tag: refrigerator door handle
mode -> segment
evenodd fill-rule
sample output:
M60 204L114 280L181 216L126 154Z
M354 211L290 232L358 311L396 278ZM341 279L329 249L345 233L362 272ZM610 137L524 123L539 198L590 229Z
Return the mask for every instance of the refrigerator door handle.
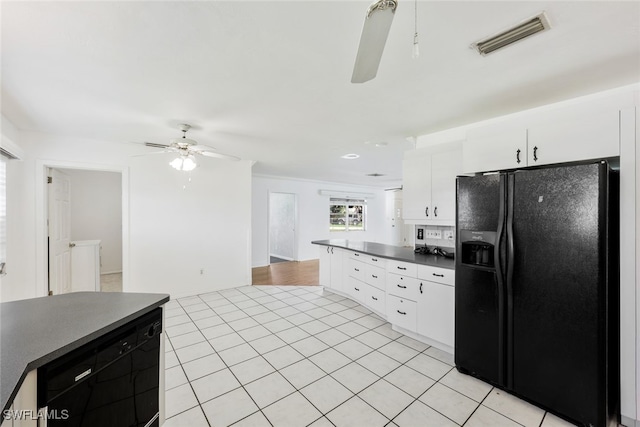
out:
M503 268L501 260L501 245L504 228L505 219L506 183L504 174L500 180L499 194L501 203L499 205L498 222L498 226L496 238L496 243L494 247L494 255L496 275L498 291L498 347L498 380L500 384L505 384L504 372L505 372L505 350L504 316L504 278Z
M506 370L507 380L506 384L509 389L513 389L513 295L514 255L513 211L514 211L515 174L508 174L507 211L507 227L506 231L507 243L507 266L506 289L506 347L507 351Z

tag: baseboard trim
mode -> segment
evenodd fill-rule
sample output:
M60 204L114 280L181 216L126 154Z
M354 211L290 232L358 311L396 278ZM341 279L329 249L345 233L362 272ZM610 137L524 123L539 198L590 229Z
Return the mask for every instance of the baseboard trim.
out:
M122 270L117 270L115 271L101 272L100 275L102 275L113 274L122 273Z
M621 425L627 427L640 427L640 420L635 420L629 417L627 417L623 415L621 415Z

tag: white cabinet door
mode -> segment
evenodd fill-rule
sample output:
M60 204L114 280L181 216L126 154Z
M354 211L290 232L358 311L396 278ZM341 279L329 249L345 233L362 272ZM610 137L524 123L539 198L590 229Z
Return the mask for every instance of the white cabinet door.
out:
M330 251L332 247L326 246L319 246L319 284L324 287L331 288L332 271L331 270L331 262L332 260Z
M403 164L403 219L408 220L423 220L427 218L427 214L430 209L431 199L431 157L423 153L418 152L418 150L409 157L404 159Z
M471 173L520 168L527 166L527 131L526 124L521 120L509 120L511 121L497 123L477 128L471 129L467 132L467 139L463 144L462 167L463 173Z
M568 107L551 111L539 115L528 125L528 166L542 165L619 156L620 125L618 108L607 103L593 103Z
M331 247L330 251L331 263L331 269L330 273L331 283L331 288L335 290L342 291L343 289L343 263L344 251L334 247Z
M421 335L437 341L451 347L454 345L454 287L442 284L426 281L420 281L419 295L417 303L417 332Z
M456 188L456 176L462 172L462 150L455 150L433 154L431 164L431 206L430 219L436 221L449 221L453 224L455 220Z

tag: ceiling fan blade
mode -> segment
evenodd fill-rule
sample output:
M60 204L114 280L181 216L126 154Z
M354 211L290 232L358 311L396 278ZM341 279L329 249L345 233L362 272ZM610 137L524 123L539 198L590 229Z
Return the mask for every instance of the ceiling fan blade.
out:
M175 152L175 150L165 150L161 151L151 152L135 155L129 156L132 157L138 157L156 154L163 154L168 153Z
M376 76L379 65L397 5L396 0L380 0L370 6L367 12L361 36L351 81L353 83L363 83L372 79Z
M235 156L222 154L214 152L208 151L196 151L197 153L202 155L204 156L217 158L234 161L237 161L241 160L240 158Z
M168 145L155 143L149 142L144 142L144 145L149 147L160 148L166 148L171 147Z
M218 150L214 147L209 146L205 145L198 145L200 144L192 146L191 145L190 149L200 152L205 151L216 151Z

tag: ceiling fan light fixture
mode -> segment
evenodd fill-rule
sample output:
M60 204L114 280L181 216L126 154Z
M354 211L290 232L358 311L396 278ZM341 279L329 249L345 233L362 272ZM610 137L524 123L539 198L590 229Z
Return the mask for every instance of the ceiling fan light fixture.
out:
M180 155L173 160L169 164L175 169L181 171L190 171L196 168L197 164L193 156L191 155L184 156Z

